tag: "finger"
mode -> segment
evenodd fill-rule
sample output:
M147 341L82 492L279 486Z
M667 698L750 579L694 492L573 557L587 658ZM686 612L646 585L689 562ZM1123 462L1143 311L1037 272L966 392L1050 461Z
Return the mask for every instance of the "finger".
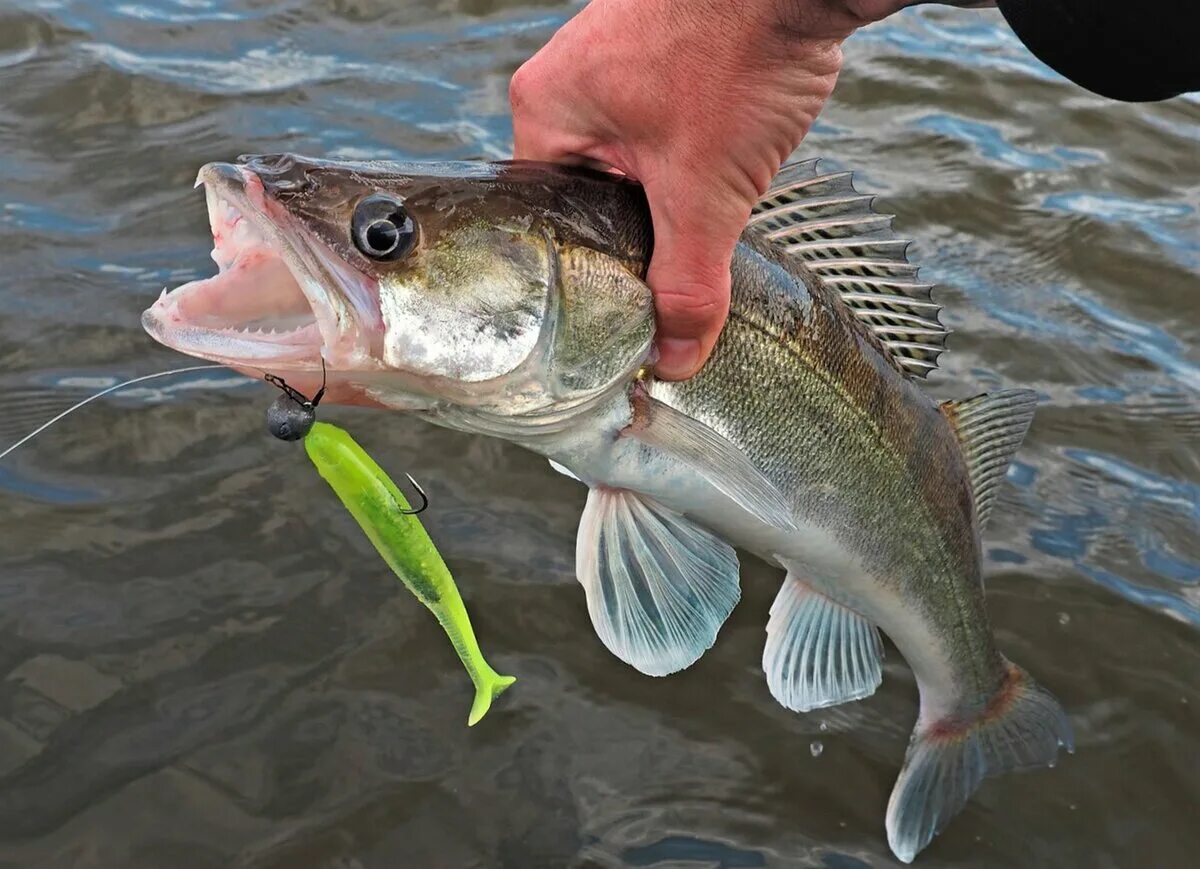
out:
M658 324L656 341L659 357L654 369L657 375L666 380L686 379L700 369L713 349L728 315L730 300L730 264L735 246L749 211L735 196L716 204L707 196L697 198L687 195L669 200L647 187L655 233L654 251L647 278L653 292Z
M656 341L659 357L655 365L655 373L664 380L681 380L692 376L701 368L712 351L728 314L730 295L730 285L728 265L697 276L694 268L678 275L667 269L657 269L650 278L652 287L671 286L672 290L655 290L654 297L658 326Z
M544 126L535 119L525 118L514 113L513 124L513 159L580 164L586 164L595 160L586 154L596 145L594 139L571 131L561 125Z
M596 140L578 106L563 102L563 89L546 80L546 76L541 70L539 57L535 56L518 69L510 81L509 95L513 118L514 158L519 159L565 162L579 162L584 159L592 159L588 151L596 144Z
M514 159L548 162L587 167L596 171L631 174L613 149L601 143L594 134L574 129L561 123L544 125L539 117L529 116L514 112L513 125L514 144L513 151Z

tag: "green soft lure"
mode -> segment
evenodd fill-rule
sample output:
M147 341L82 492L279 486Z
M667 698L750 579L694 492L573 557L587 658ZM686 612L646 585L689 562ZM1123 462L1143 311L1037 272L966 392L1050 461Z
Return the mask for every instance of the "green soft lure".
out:
M410 511L410 505L393 481L343 429L327 423L315 422L304 438L304 448L320 474L333 489L384 559L404 585L437 617L475 686L475 696L467 724L472 726L482 719L496 697L516 681L515 677L498 674L485 660L472 629L466 608L447 567L421 523Z

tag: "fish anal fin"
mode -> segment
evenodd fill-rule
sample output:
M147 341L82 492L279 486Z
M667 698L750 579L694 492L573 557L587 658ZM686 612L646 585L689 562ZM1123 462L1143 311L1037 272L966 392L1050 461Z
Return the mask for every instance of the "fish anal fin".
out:
M789 571L771 609L763 658L763 667L771 693L780 704L793 711L804 712L865 698L874 693L882 678L883 647L877 628L862 616L815 591Z
M1006 661L1006 677L995 695L962 714L937 721L919 723L908 748L904 764L889 801L886 822L889 845L900 860L908 864L965 804L986 777L1012 770L1055 764L1060 746L1073 751L1073 739L1070 724L1056 699L1019 668Z
M943 403L940 408L954 428L962 447L968 470L978 524L982 528L989 516L999 488L1005 477L1012 458L1019 448L1031 424L1037 404L1037 393L1027 389L1011 389L976 396L968 399Z
M631 398L633 417L629 426L621 432L622 436L631 437L656 448L689 466L717 489L764 523L785 530L796 529L790 504L779 488L758 469L743 451L721 434L705 424L651 397L639 383L634 388Z
M598 487L590 489L579 529L576 558L578 579L585 589L589 613L598 636L613 654L646 675L662 676L687 668L713 645L718 632L740 597L737 556L731 546L705 529L652 500L628 490Z
M816 159L785 165L775 177L766 193L754 205L747 229L757 233L789 255L802 261L833 290L904 371L913 377L923 377L936 367L949 333L938 319L939 307L931 301L932 285L917 280L917 267L908 262L906 251L909 242L897 237L892 228L892 216L875 212L873 197L856 192L851 172L822 173Z

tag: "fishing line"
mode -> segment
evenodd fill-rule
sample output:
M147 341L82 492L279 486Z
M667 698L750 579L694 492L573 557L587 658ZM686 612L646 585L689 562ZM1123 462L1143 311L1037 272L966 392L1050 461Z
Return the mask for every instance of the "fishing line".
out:
M80 401L54 417L0 452L1 459L68 415L94 400L131 385L166 376L204 370L225 368L227 366L216 364L207 364L174 369L141 376L108 387Z

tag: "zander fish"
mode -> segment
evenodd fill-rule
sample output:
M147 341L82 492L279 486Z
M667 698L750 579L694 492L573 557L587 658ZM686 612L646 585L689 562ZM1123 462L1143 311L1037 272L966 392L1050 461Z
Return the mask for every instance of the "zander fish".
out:
M916 382L935 366L946 336L929 293L886 217L876 214L845 173L822 174L813 160L785 167L756 207L733 257L731 316L707 365L687 382L658 382L648 375L654 334L653 303L644 279L652 244L648 206L639 185L606 174L532 163L339 163L275 154L202 168L220 274L167 293L143 315L148 333L173 349L245 370L269 368L302 389L316 386L322 356L331 373L328 400L403 410L447 427L506 439L540 453L590 488L577 542L577 571L598 636L613 653L643 673L660 676L686 668L708 649L740 596L736 545L787 571L768 621L763 665L773 697L790 710L807 711L869 696L881 681L882 629L912 666L921 693L919 718L886 813L889 845L909 862L965 803L986 775L1054 762L1060 745L1071 748L1070 726L1057 701L996 649L983 601L980 535L1011 459L1031 422L1036 396L1027 390L1006 390L938 406Z

